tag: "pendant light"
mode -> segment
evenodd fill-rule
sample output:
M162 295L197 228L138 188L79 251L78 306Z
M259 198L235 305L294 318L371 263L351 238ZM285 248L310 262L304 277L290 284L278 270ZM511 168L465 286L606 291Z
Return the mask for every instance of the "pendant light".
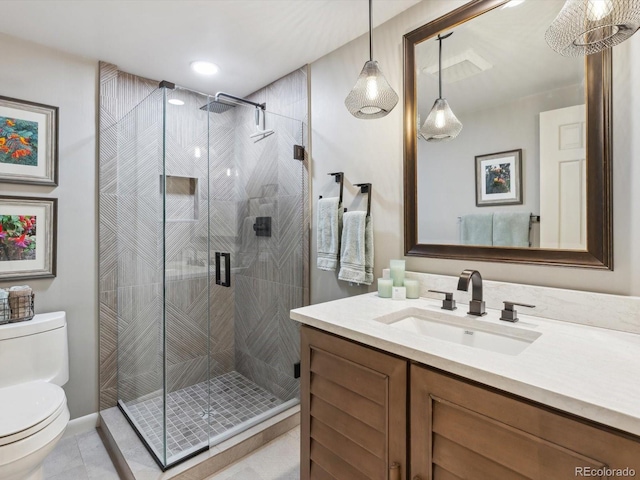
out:
M345 100L345 105L351 114L358 118L365 119L372 119L384 117L394 108L397 103L399 98L396 92L392 88L387 81L379 67L378 62L373 60L372 47L372 0L369 0L369 42L370 58L365 64L355 85Z
M420 131L422 138L429 142L435 142L452 140L461 132L463 125L453 113L446 100L442 96L442 40L451 36L453 32L446 35L438 35L437 39L439 43L439 65L438 69L439 97L435 102Z
M562 9L546 31L545 38L549 46L554 50L564 56L580 56L593 54L614 46L622 42L634 34L640 26L640 0L567 0Z

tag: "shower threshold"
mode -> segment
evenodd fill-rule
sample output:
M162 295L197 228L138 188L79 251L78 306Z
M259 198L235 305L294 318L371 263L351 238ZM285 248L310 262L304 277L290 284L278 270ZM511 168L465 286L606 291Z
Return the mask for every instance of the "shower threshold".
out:
M298 398L285 402L237 372L233 371L203 382L168 394L166 406L166 462L164 462L164 438L162 396L160 395L134 403L119 401L118 406L161 468L165 470L238 434L299 403Z

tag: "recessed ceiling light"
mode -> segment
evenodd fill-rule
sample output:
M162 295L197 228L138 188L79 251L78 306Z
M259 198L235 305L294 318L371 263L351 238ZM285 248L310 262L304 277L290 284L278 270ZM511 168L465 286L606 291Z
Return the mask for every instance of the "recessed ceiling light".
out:
M191 63L191 68L196 72L200 74L207 75L211 75L216 74L219 70L218 66L210 62L202 61L195 61Z
M173 105L184 105L185 102L181 100L172 98L173 99L169 99L168 102L169 103Z

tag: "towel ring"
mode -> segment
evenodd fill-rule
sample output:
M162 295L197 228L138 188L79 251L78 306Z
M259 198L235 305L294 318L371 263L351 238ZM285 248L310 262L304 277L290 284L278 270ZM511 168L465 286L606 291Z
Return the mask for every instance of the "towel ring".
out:
M358 183L360 184L355 184L353 185L360 188L360 193L364 194L368 194L367 205L367 216L370 216L371 208L372 183Z

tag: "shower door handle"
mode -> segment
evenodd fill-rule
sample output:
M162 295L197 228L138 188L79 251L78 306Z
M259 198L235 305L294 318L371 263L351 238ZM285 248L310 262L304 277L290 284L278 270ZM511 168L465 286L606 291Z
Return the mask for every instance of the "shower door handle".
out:
M231 287L231 276L230 257L230 253L226 252L215 252L215 260L216 264L215 269L215 276L216 284L226 287ZM225 279L223 282L221 279L221 257L224 257L225 267Z

